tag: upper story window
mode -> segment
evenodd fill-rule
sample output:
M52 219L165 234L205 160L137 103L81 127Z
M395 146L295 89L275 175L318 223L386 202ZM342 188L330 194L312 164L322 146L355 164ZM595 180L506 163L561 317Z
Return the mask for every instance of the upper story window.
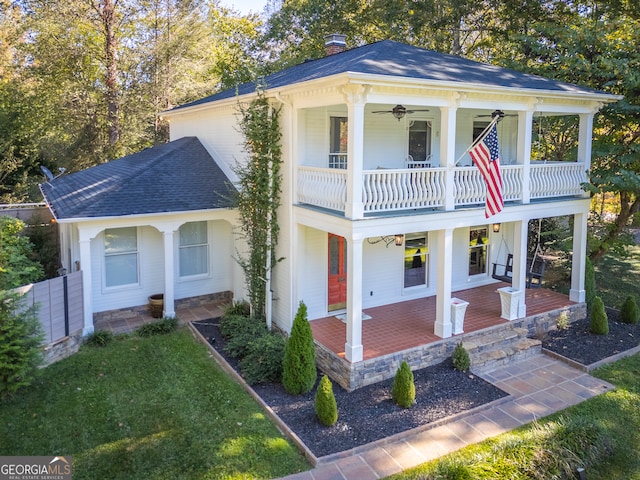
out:
M347 117L340 117L330 116L330 143L329 168L347 169L347 156L348 134L348 121Z
M139 280L139 270L137 238L137 227L105 229L104 257L105 273L105 287L111 287L138 284Z
M405 288L427 284L428 246L426 237L424 233L420 233L405 236L404 263L404 286Z
M409 128L408 149L408 153L411 159L416 162L430 162L431 152L431 146L432 126L430 121L421 120L412 121Z
M469 275L485 274L487 271L487 254L489 239L486 227L476 227L470 229L469 242Z
M209 248L208 244L207 225L206 221L184 223L179 229L179 269L180 277L185 277L197 275L204 275L209 273L208 252Z

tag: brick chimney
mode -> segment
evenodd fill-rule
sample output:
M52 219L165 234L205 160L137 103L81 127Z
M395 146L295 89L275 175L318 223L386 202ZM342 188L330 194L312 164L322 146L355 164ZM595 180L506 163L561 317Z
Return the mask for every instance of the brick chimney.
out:
M346 48L346 35L336 34L325 35L325 56L329 56L334 54L343 52Z

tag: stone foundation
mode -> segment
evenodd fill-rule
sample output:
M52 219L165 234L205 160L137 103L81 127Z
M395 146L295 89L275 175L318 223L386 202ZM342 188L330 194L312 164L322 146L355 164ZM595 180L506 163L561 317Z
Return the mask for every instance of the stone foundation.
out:
M83 343L82 330L80 329L54 343L47 345L43 347L43 355L44 359L43 366L47 366L75 354Z
M496 332L502 329L524 328L529 332L529 336L534 337L555 327L558 318L563 311L568 311L570 322L586 317L586 304L582 303L565 308L551 311L538 315L528 317L467 334L451 337L418 347L353 364L338 356L320 344L316 343L316 362L320 370L348 391L379 382L394 377L402 361L406 361L413 371L437 364L450 357L457 343L461 341L471 341Z

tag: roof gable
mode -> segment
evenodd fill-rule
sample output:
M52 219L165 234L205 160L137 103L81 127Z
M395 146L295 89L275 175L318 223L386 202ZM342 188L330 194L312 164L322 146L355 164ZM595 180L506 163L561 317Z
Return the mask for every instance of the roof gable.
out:
M427 81L507 88L541 90L560 93L577 94L602 93L596 90L504 68L494 65L477 62L457 56L440 53L389 40L385 40L293 66L265 77L263 81L267 89L287 86L349 72L354 73L419 79ZM255 92L257 83L251 82L177 107L173 110L204 104Z
M57 219L111 217L187 211L232 207L236 190L199 140L195 137L184 137L172 142L156 146L128 156L78 172L57 178L40 186L45 198Z

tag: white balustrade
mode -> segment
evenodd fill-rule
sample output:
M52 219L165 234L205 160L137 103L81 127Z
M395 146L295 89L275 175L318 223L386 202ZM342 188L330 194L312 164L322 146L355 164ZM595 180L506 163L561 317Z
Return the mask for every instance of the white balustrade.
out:
M368 213L407 210L423 208L440 208L444 206L445 196L445 168L392 169L364 170L363 175L363 197L364 211ZM298 167L298 188L297 197L299 202L320 207L345 212L346 208L347 170L310 167ZM535 162L530 165L530 186L531 198L542 198L580 195L584 193L580 185L587 180L585 164L571 162L539 163ZM456 206L485 204L486 185L477 167L461 167L454 169L454 197ZM503 181L503 197L505 202L522 200L522 194L524 182L523 165L509 165L500 167Z
M585 194L580 184L587 182L586 164L582 163L566 162L542 163L532 163L530 172L531 184L531 198L543 198L565 196L573 196Z
M402 169L387 169L363 171L363 203L365 212L376 212L423 208L432 208L444 206L445 190L444 177L445 169L439 168L431 168L419 169L413 168L408 170Z

